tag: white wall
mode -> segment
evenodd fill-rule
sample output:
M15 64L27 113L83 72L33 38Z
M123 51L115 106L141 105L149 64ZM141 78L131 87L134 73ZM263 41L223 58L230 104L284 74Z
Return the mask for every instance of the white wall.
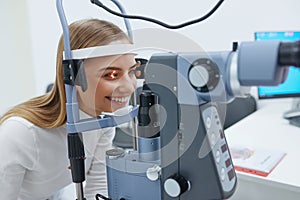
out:
M0 45L1 43L0 54L1 62L0 67L1 71L0 76L0 90L1 94L0 103L0 114L7 110L10 106L14 105L31 97L36 93L36 87L35 75L33 77L34 67L31 61L31 43L29 35L29 29L26 5L26 1L2 1L0 3L0 18L1 30Z
M227 0L213 16L204 22L184 28L178 31L195 41L207 51L218 50L229 50L233 41L238 41L253 40L253 32L264 30L300 30L300 11L300 0L253 0L249 1L243 0ZM33 60L35 68L35 76L37 83L37 93L44 92L46 85L54 79L55 52L58 38L61 32L61 29L57 15L55 5L55 0L46 0L40 1L32 0L28 0L30 25L32 40ZM138 0L120 0L128 13L148 16L156 18L171 24L177 24L203 15L211 9L217 1L205 1L187 0L183 1L159 0L144 1ZM92 17L100 18L109 20L124 28L123 20L109 14L105 11L90 3L90 0L80 1L63 0L63 3L68 20L71 22L77 19ZM130 20L134 29L149 27L160 27L144 21ZM106 5L117 10L115 6L108 0L101 1Z
M300 0L295 0L226 0L216 13L203 22L176 31L189 37L203 47L205 51L226 50L230 50L233 41L240 41L253 40L253 33L256 31L271 30L300 30L300 25L299 21L300 17ZM30 40L30 44L22 44L22 46L31 47L31 52L26 49L25 53L17 52L17 56L23 56L22 62L27 66L34 65L34 70L25 70L26 81L31 82L35 81L35 95L44 93L46 86L54 80L55 70L55 62L57 42L61 31L61 27L56 10L56 0L29 0L17 2L23 6L22 12L15 13L20 20L23 16L22 13L28 13L28 20L15 22L11 18L11 23L21 24L24 30L29 27ZM215 4L217 0L211 1L187 0L183 1L159 0L144 1L138 0L119 0L123 5L128 13L149 16L171 24L177 24L206 14ZM78 19L87 18L99 18L109 20L115 23L125 30L123 19L113 16L95 5L91 4L89 0L74 1L68 0L64 0L63 3L68 21L71 22ZM136 20L131 20L133 29L148 28L161 28L158 26L147 22ZM18 31L8 37L12 39L25 37L21 31ZM33 86L23 84L23 91L31 95ZM103 0L102 3L117 10L114 4L107 0ZM12 16L11 10L7 10L3 15ZM11 81L11 87L18 88L18 86ZM24 99L25 94L20 98L14 95L15 99ZM10 1L5 4L17 4ZM27 7L23 4L27 1ZM9 76L4 78L10 80ZM5 10L1 4L1 9ZM8 50L5 54L7 58ZM14 66L19 66L19 64L14 64ZM163 41L165 38L159 38ZM2 16L0 20L4 20ZM13 62L21 62L16 60ZM5 95L9 95L8 91Z

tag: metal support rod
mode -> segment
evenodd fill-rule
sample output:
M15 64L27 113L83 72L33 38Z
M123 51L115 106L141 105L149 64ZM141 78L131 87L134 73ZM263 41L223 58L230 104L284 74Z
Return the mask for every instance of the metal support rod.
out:
M83 190L82 183L85 179L84 162L84 147L82 141L79 136L79 134L72 134L68 133L68 148L73 182L76 183L76 188L77 200L85 200ZM67 117L67 122L70 123L79 122L79 114L78 105L75 86L65 84L66 102L67 111L66 109ZM64 56L66 60L71 60L72 56L70 42L69 28L68 25L62 4L62 0L57 0L56 3L57 11L59 16L63 31L64 43ZM79 159L77 156L78 152L80 155Z
M75 184L76 188L76 192L77 200L85 200L83 192L83 184L81 183L77 183Z
M124 18L124 22L128 33L129 38L133 41L133 37L132 30L129 20L130 19ZM110 0L118 7L122 14L126 14L126 12L124 8L119 2L118 0Z
M132 123L132 131L133 149L136 150L137 150L138 143L137 140L138 136L137 123L137 117L134 117L131 123ZM131 96L130 103L131 101L131 104L135 106L137 104L136 99L136 95L137 95L135 91Z

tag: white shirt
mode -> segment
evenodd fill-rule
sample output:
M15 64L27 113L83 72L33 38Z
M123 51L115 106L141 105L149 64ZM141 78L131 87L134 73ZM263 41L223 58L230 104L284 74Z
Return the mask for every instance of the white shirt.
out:
M36 126L24 119L19 117L11 117L4 122L0 127L0 199L19 200L44 200L48 198L53 194L64 187L72 183L71 172L69 168L69 163L67 145L67 135L65 126L52 129L45 129ZM83 134L86 158L85 163L86 176L85 191L85 196L87 200L94 199L97 192L107 196L106 166L105 165L105 151L112 148L112 142L115 132L115 128L107 128L87 132ZM88 116L80 111L81 118L87 118Z

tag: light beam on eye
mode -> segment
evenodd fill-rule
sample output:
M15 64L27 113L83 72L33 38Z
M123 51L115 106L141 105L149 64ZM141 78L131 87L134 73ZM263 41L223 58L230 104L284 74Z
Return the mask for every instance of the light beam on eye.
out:
M110 79L115 79L116 77L117 72L118 71L114 70L110 73L110 76L109 74Z

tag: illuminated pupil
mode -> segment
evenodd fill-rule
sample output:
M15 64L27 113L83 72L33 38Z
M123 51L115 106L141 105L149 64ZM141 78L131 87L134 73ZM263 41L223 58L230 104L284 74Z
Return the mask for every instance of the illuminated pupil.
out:
M110 73L110 76L109 74L110 79L116 79L117 77L117 72L118 71L114 70Z

